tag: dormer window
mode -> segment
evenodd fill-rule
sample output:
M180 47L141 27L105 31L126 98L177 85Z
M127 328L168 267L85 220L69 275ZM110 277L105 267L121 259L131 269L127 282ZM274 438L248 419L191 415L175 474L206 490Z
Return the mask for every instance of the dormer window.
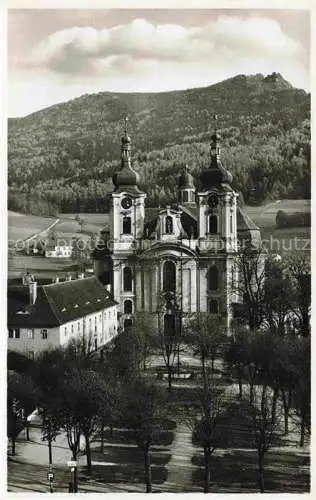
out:
M166 234L172 234L173 232L173 220L171 216L167 216L165 220L165 230Z
M18 315L27 315L31 313L27 310L25 309L24 309L17 312Z

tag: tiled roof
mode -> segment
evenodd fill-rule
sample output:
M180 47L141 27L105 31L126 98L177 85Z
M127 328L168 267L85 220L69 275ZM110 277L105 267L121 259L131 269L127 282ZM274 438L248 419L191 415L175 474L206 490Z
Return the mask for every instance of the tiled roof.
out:
M240 232L252 230L253 231L261 231L258 227L243 210L239 207L237 207L237 231ZM198 216L198 206L194 203L190 203L183 205L179 205L179 207L183 212L189 216L187 221L183 224L185 225L184 229L187 231L189 227L191 218L193 228L195 226ZM157 215L160 209L156 208L151 208L146 210L145 218L146 224L151 230L154 230Z
M23 285L19 286L9 287L8 292L8 325L12 326L36 328L57 326L114 305L116 304L112 297L99 280L95 277L91 277L46 285L38 286L37 299L34 305L28 305L28 287ZM27 313L18 314L18 311L25 309Z

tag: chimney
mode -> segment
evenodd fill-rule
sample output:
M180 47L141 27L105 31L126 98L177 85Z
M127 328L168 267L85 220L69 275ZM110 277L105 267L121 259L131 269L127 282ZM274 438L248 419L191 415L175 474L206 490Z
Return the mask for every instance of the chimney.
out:
M30 304L33 305L35 304L37 297L37 282L35 281L30 281L29 284L29 294Z
M26 273L22 275L22 281L23 285L30 285L28 284L32 281L31 277L32 278L29 272L27 271Z

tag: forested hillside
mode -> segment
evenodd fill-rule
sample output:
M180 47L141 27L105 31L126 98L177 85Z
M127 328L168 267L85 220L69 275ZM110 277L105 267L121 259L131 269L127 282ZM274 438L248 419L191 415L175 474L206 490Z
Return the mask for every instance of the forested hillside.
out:
M295 89L277 73L266 77L262 75L248 76L240 75L209 87L161 93L116 93L104 92L88 95L45 109L22 118L8 119L8 161L9 209L43 215L51 215L58 212L103 211L107 209L106 194L113 189L111 177L120 166L120 142L125 114L129 116L129 133L132 138L133 166L141 175L143 187L148 194L147 206L152 206L176 199L176 178L185 163L197 179L201 169L207 167L209 160L209 143L214 124L213 115L217 114L222 137L222 160L234 176L234 187L241 193L247 203L259 204L268 198L310 198L310 95L302 90Z

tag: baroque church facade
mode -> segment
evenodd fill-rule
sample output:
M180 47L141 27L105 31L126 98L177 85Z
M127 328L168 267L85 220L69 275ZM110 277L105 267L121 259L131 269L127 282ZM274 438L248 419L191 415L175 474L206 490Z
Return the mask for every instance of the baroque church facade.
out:
M242 299L236 295L236 283L239 278L235 262L241 245L245 242L258 243L260 239L260 230L246 215L238 205L238 194L232 189L232 174L226 170L221 161L220 137L216 129L211 138L209 165L200 173L200 189L195 188L193 177L187 169L180 174L178 181L178 204L155 209L146 208L146 193L139 188L139 175L132 169L131 139L125 131L121 144L121 168L113 177L114 190L111 196L110 227L101 232L101 244L94 254L95 272L99 279L110 286L114 298L117 302L123 329L131 326L135 313L148 313L152 315L157 328L174 332L192 313L205 312L218 316L229 327L232 316L232 305Z

